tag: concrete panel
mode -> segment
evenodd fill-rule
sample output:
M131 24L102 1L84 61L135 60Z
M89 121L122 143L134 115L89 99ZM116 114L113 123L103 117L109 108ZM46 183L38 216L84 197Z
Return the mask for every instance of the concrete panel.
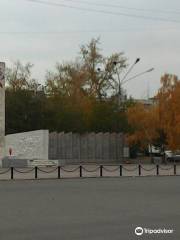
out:
M105 133L103 134L102 143L102 157L104 161L104 162L108 162L110 157L109 151L110 143L110 135L109 133Z
M65 158L66 158L68 163L71 163L72 161L72 133L66 133L64 137L66 138L64 138L65 142Z
M12 150L12 155L16 156L16 158L21 159L43 159L47 160L48 159L49 139L49 131L47 130L40 130L36 131L26 132L15 134L7 135L5 138L6 145L5 152L7 157L9 154L9 148L13 149Z
M88 156L88 138L87 134L82 134L84 135L80 135L80 156L81 162L87 162Z
M95 154L97 155L95 155L97 163L101 162L103 157L102 156L102 143L103 133L97 133L95 137L96 150Z
M65 132L61 133L61 147L62 145L61 151L62 151L61 155L60 155L62 159L66 159L66 148L65 137L65 133L63 133ZM59 156L58 157L59 159Z
M75 132L72 136L72 156L74 163L79 163L80 161L80 136L79 134L75 134Z
M116 150L117 152L116 141L117 141L116 136L118 134L114 133L111 133L110 136L110 160L115 161L117 160L117 153Z
M117 160L121 162L123 159L123 151L124 139L124 135L122 133L118 133L117 136Z
M58 134L55 132L54 132L50 134L49 137L49 159L57 159L58 145L58 140L57 142L58 138Z
M58 134L58 140L50 141L51 143L56 145L58 143L57 151L57 155L56 159L60 159L60 162L68 164L75 163L89 163L91 162L99 164L106 162L106 163L117 162L121 162L123 154L124 140L124 135L120 133L119 134L113 133L112 134L108 133L89 133L81 135L74 133L68 133L64 134L63 132ZM50 153L50 157L53 155ZM52 153L51 148L50 151ZM49 147L52 148L52 146ZM52 132L50 135L51 136Z
M58 134L58 144L57 155L57 159L63 159L64 157L63 144L64 136L64 132L62 132Z
M90 133L87 135L88 141L88 146L87 150L88 152L87 151L88 162L95 162L95 146L96 148L95 143L95 133Z

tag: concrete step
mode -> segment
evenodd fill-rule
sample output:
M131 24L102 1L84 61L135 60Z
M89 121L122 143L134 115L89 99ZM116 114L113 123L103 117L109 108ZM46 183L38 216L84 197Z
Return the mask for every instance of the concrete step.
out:
M30 160L28 165L31 166L46 166L53 167L51 166L56 166L59 164L55 161L49 160L41 160L37 159L39 160Z

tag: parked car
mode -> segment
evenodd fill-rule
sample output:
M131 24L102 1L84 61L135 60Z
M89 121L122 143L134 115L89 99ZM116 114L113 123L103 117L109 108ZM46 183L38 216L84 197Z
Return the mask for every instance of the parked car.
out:
M180 151L173 152L173 151L168 150L166 151L165 152L165 157L166 161L173 162L171 161L175 162L180 161Z
M161 147L153 145L149 146L151 145L148 146L148 151L149 155L152 155L158 157L162 156L162 151Z

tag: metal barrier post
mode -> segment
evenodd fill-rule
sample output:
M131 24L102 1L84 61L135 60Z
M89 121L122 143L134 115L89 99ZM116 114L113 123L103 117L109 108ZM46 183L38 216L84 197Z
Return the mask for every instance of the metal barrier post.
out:
M141 176L141 165L139 163L139 176Z
M13 171L13 167L11 167L11 179L13 179L13 174L14 176Z
M159 165L156 165L157 169L157 177L159 174Z
M35 170L35 179L37 179L37 171L38 169L36 165Z
M177 173L176 168L176 164L174 164L174 175L178 174Z
M61 173L60 172L61 168L62 167L58 166L58 179L62 178L61 177Z
M120 176L122 176L122 165L120 165Z
M103 167L104 166L100 165L100 177L104 176L103 175Z
M81 164L79 168L80 170L80 179L82 176L82 168Z

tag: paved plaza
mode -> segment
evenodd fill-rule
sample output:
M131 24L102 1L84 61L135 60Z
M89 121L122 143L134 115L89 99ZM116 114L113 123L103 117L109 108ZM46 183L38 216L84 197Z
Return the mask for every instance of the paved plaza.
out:
M170 177L114 178L97 178L50 180L34 180L0 181L0 239L3 240L113 240L152 239L171 239L176 240L180 239L180 177ZM167 235L162 234L154 235L143 234L139 239L134 232L136 227L149 228L155 229L160 228L173 229L175 233Z

